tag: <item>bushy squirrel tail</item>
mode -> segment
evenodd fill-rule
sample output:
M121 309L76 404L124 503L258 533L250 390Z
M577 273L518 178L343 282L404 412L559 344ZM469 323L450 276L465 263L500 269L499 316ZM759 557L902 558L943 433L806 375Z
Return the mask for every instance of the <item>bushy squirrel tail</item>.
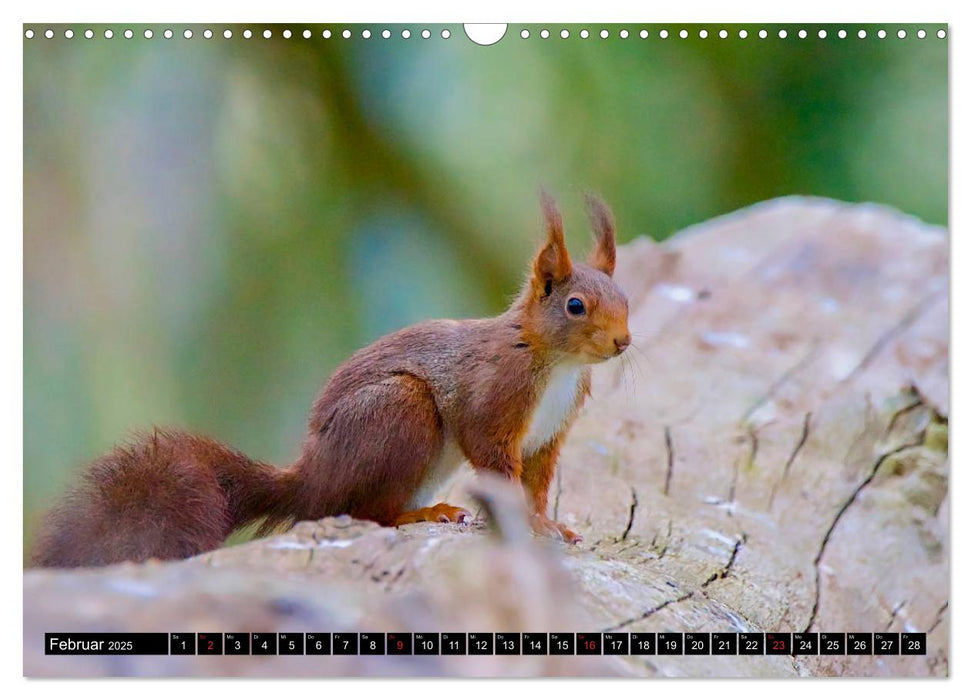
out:
M234 529L264 518L260 531L264 532L291 519L295 511L296 473L250 459L236 450L208 438L180 431L158 430L137 435L131 443L117 447L88 466L77 485L47 514L32 552L35 566L63 568L104 565L117 562L186 558L218 547Z

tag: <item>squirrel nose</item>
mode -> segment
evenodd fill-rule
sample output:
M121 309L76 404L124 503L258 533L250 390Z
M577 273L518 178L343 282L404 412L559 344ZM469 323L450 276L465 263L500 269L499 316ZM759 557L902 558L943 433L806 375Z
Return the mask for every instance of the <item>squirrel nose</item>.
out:
M614 343L617 349L618 354L622 353L630 345L631 337L629 333L621 337L615 338Z

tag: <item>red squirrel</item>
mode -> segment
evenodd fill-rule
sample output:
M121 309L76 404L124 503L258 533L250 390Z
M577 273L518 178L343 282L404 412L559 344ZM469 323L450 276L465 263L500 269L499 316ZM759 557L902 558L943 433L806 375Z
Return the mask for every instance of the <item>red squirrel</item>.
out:
M355 353L337 369L314 401L301 454L291 466L281 469L252 459L212 439L180 431L155 429L91 463L80 482L46 517L34 550L34 564L51 567L94 566L129 560L186 558L217 547L237 528L262 520L259 535L299 521L344 514L390 526L421 521L464 522L472 520L468 510L442 503L431 505L437 489L466 459L476 471L495 472L522 486L534 531L575 543L581 538L564 525L547 517L548 490L563 441L590 389L590 366L620 355L630 344L627 297L613 279L616 253L614 221L609 209L595 196L587 199L596 241L586 264L572 262L565 244L561 217L551 197L541 194L546 236L518 298L500 316L485 319L428 321L391 333Z

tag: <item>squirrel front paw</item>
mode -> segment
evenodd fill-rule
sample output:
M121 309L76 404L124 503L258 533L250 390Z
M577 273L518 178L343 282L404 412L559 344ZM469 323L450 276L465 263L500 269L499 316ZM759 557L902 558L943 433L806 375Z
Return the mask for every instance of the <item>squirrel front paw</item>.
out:
M534 532L541 535L552 537L556 539L560 539L570 544L578 544L583 541L581 536L564 525L545 516L535 512L530 518L530 523Z

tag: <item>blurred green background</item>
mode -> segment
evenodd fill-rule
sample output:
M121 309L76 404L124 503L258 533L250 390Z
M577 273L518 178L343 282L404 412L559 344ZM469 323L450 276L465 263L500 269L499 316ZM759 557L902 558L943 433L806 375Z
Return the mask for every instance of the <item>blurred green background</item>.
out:
M371 37L340 38L344 26L291 25L293 38L282 38L282 26L269 27L212 25L213 39L195 25L191 41L153 24L154 38L123 37L124 26L75 25L73 39L63 38L66 25L24 41L24 525L28 541L39 516L81 466L139 427L174 424L214 435L261 459L285 464L296 456L312 399L334 367L354 350L393 329L427 318L494 315L516 291L540 232L536 192L542 184L560 198L572 246L586 245L581 191L599 191L615 210L622 241L645 235L661 239L682 227L772 197L797 193L885 203L934 223L947 224L947 45L928 24L929 37L897 39L898 25L866 26L868 39L836 36L837 27L806 26L809 37L779 39L774 27L725 25L731 38L717 38L721 25L706 25L706 40L690 25L691 38L658 37L659 26L630 25L631 37L598 38L603 25L588 25L592 37L560 39L561 25L546 25L553 36L542 40L538 25L512 25L497 46L476 47L457 25L410 25L411 39L400 38L403 27L370 25Z

